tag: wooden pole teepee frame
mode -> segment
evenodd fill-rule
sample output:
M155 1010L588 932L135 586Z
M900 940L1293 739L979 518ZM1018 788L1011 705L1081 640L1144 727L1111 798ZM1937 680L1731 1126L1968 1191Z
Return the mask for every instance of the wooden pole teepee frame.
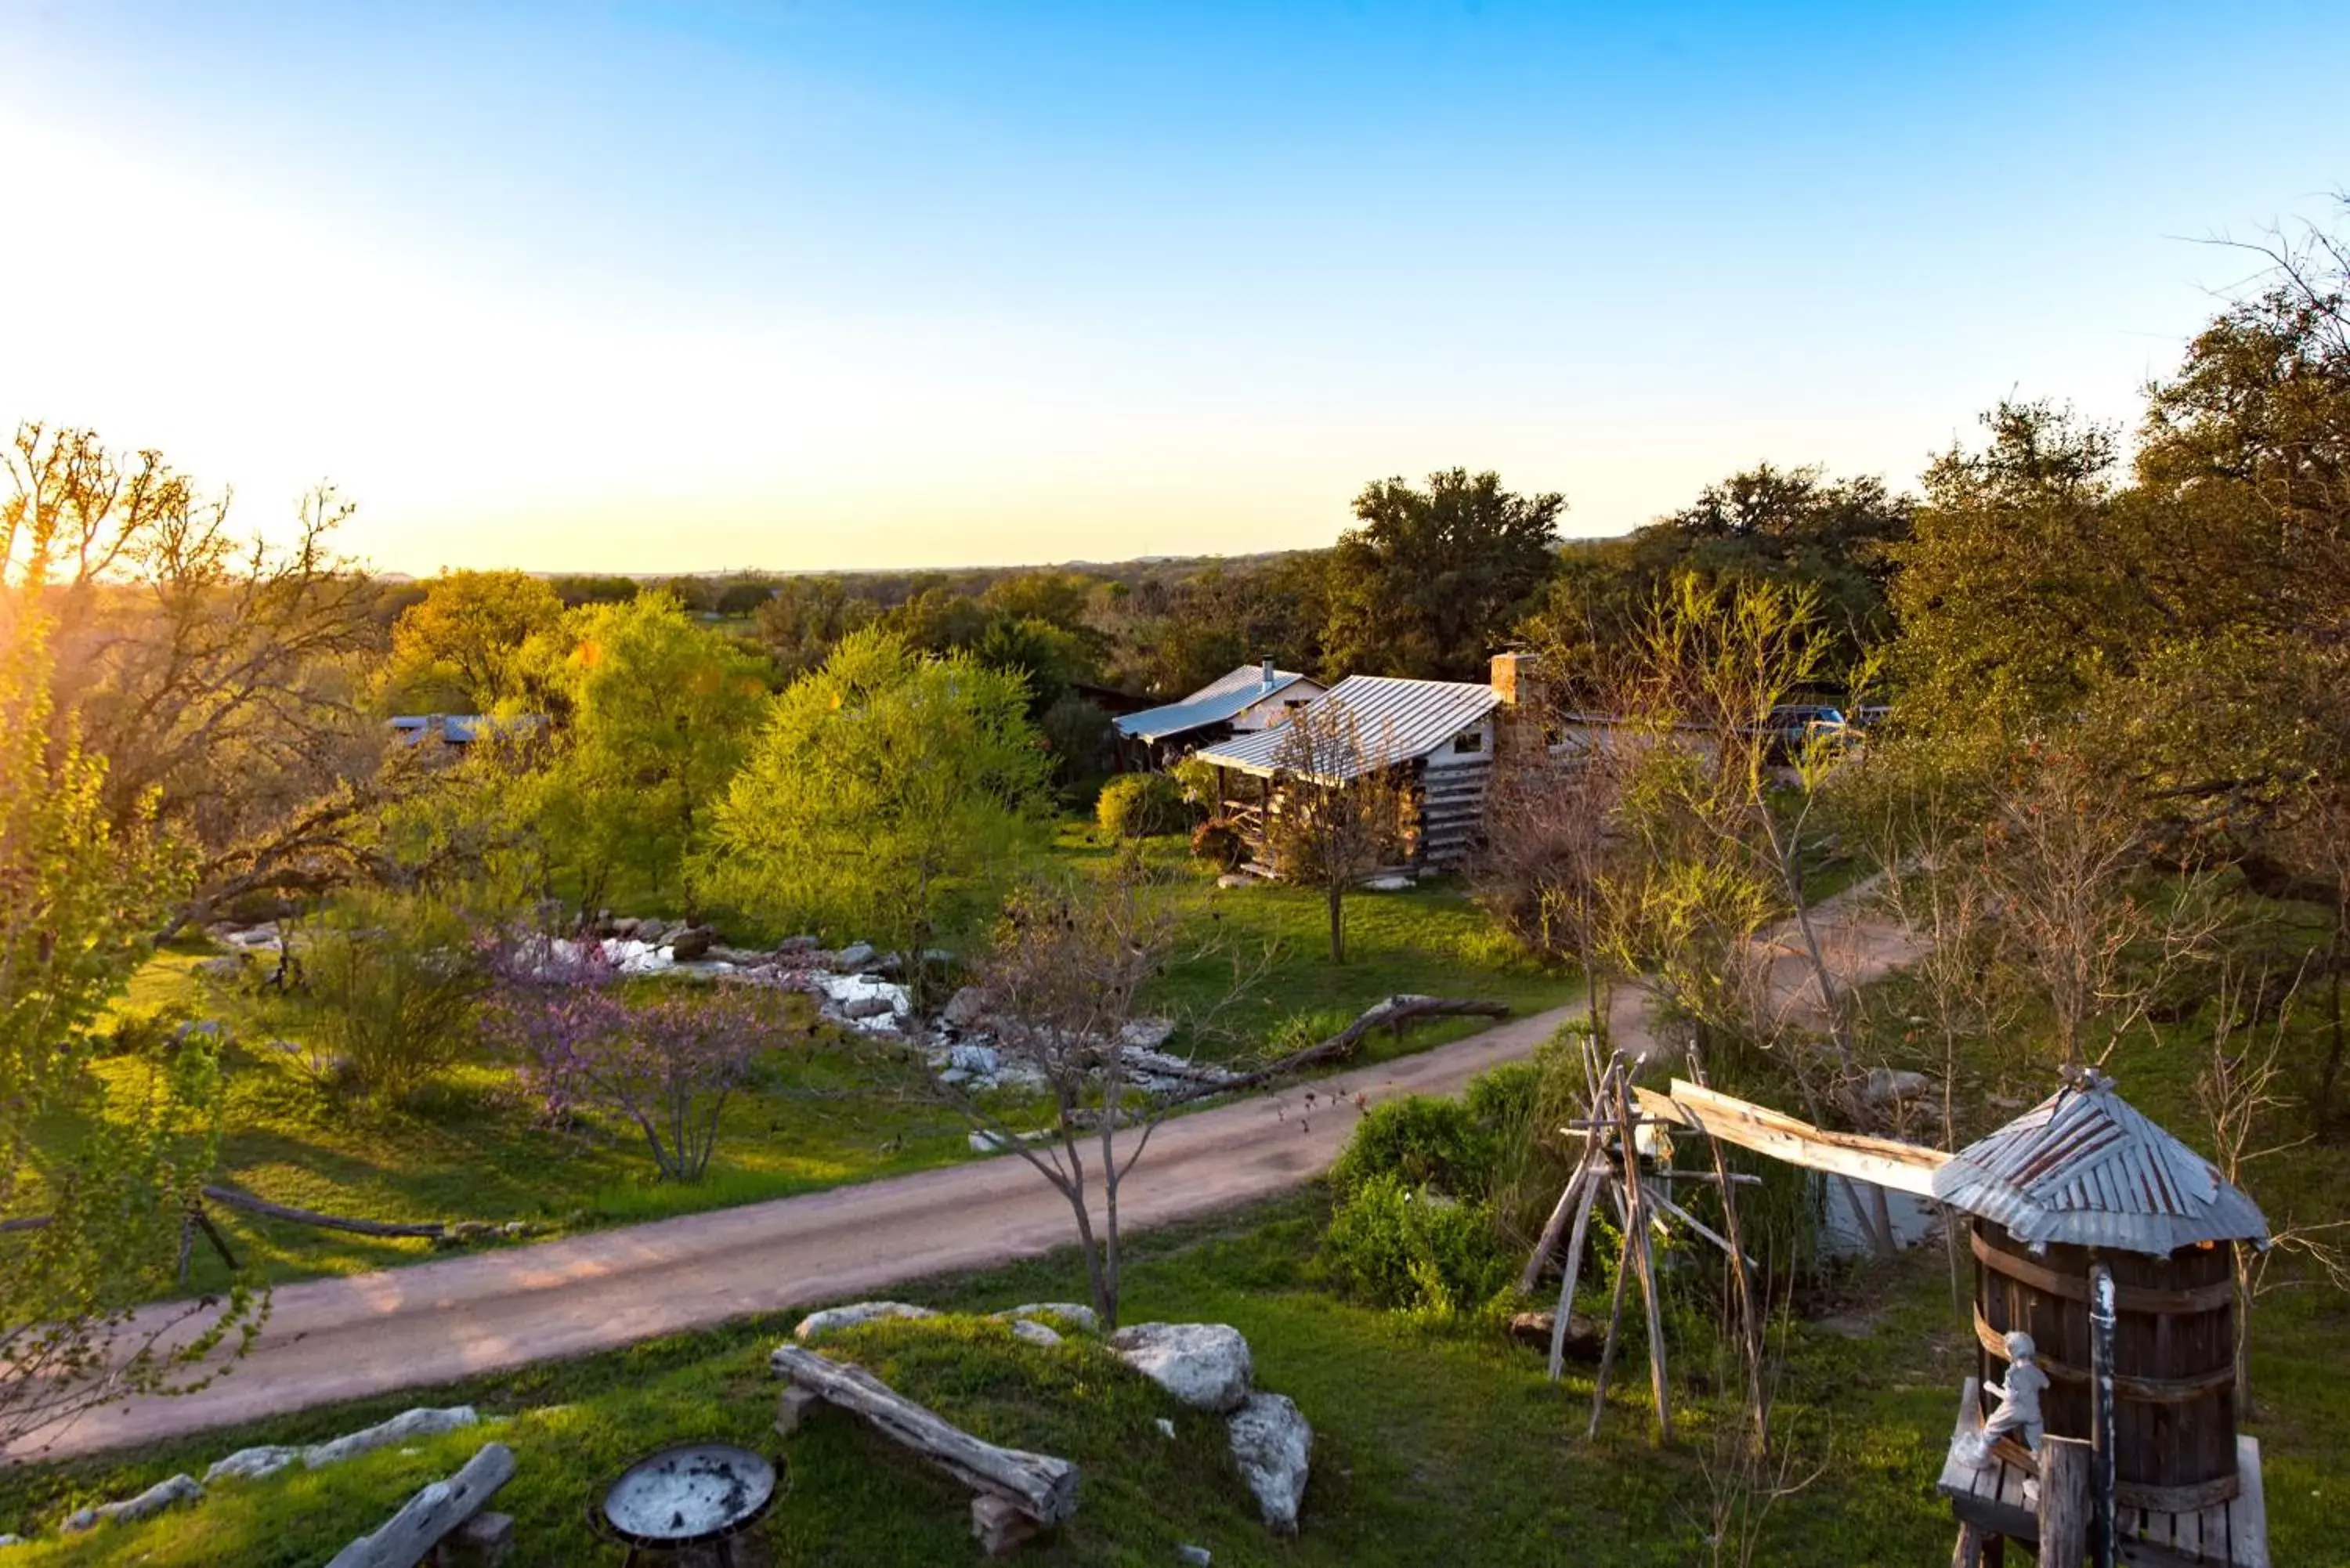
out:
M1660 1291L1653 1241L1676 1220L1727 1254L1736 1281L1734 1296L1758 1424L1760 1420L1760 1325L1736 1218L1735 1185L1756 1179L1730 1172L1718 1142L1708 1134L1714 1168L1710 1173L1643 1168L1641 1128L1680 1124L1636 1107L1632 1077L1639 1060L1612 1053L1604 1062L1587 1040L1582 1049L1590 1097L1583 1116L1568 1123L1565 1131L1581 1136L1582 1154L1521 1276L1521 1289L1533 1292L1565 1234L1561 1288L1552 1329L1547 1375L1553 1383L1562 1379L1565 1340L1593 1210L1604 1196L1614 1208L1623 1236L1586 1435L1596 1437L1618 1344L1628 1281L1639 1283L1647 1334L1651 1393L1657 1415L1656 1441L1670 1442L1673 1435ZM1711 1183L1722 1189L1726 1235L1716 1232L1671 1199L1669 1185L1676 1180ZM1670 1145L1654 1137L1654 1151L1668 1156Z

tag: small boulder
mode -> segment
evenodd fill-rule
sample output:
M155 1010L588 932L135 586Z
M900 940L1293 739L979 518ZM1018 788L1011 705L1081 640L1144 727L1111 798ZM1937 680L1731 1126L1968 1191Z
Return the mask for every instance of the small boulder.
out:
M873 963L879 955L877 950L868 942L857 942L839 950L833 959L837 971L843 972L858 972Z
M1024 1304L992 1314L995 1319L1005 1320L1055 1318L1089 1334L1098 1333L1098 1317L1090 1306L1071 1303L1039 1303Z
M1411 877L1401 875L1384 875L1367 878L1359 885L1364 889L1373 891L1390 892L1408 890L1415 885Z
M922 1319L937 1315L931 1309L908 1303L886 1301L870 1301L819 1311L804 1318L794 1329L794 1338L806 1343L827 1334L887 1319Z
M375 1426L322 1444L309 1446L301 1451L304 1467L314 1469L343 1461L374 1450L420 1438L434 1436L474 1426L480 1417L470 1405L442 1408L422 1407L411 1409Z
M777 955L788 955L812 952L821 949L821 939L812 934L802 934L785 939L777 943L774 950Z
M1127 1048L1142 1051L1155 1051L1163 1046L1175 1032L1176 1026L1174 1020L1159 1017L1145 1017L1129 1021L1120 1031L1119 1039Z
M300 1448L286 1446L264 1446L241 1449L215 1462L203 1473L203 1483L210 1486L224 1479L259 1480L273 1475L295 1463L302 1456Z
M956 991L944 1006L940 1015L942 1023L958 1029L967 1029L979 1023L984 1013L985 998L979 987L965 986Z
M196 1501L204 1497L204 1489L191 1475L180 1474L156 1484L130 1499L80 1510L66 1520L60 1529L68 1533L83 1532L105 1521L132 1522L156 1515L181 1502Z
M983 1076L994 1075L1000 1065L1000 1056L993 1047L971 1044L957 1044L946 1053L949 1065L968 1075Z
M1253 1366L1249 1346L1240 1332L1226 1324L1144 1324L1120 1329L1110 1336L1109 1345L1127 1365L1159 1385L1180 1402L1196 1408L1222 1413L1238 1408L1248 1397Z
M1190 1568L1209 1568L1212 1562L1212 1556L1209 1549L1194 1544L1186 1543L1178 1546L1177 1560Z
M1571 1315L1563 1346L1564 1355L1578 1361L1596 1362L1603 1348L1602 1326L1581 1315ZM1507 1331L1513 1339L1547 1353L1555 1323L1555 1312L1519 1312L1511 1318Z
M1293 1401L1277 1394L1255 1393L1231 1417L1228 1426L1231 1449L1243 1478L1258 1501L1264 1522L1278 1533L1293 1534L1296 1532L1298 1509L1307 1481L1313 1430Z
M1163 1438L1170 1441L1175 1439L1178 1434L1173 1421L1168 1417L1161 1417L1155 1418L1154 1426Z
M205 960L194 965L194 971L199 975L211 980L235 981L244 972L248 961L240 954L230 954Z
M1232 872L1220 875L1216 880L1215 886L1221 889L1235 889L1246 888L1252 885L1254 879L1242 873Z
M1010 1324L1010 1331L1014 1336L1026 1343L1045 1347L1059 1346L1063 1342L1062 1335L1045 1324L1031 1319L1014 1319Z
M1870 1070L1862 1086L1860 1098L1870 1106L1883 1106L1923 1095L1931 1087L1931 1080L1922 1073L1877 1067Z
M891 999L881 994L867 994L850 997L839 1004L841 1013L852 1020L860 1020L895 1014L896 1008Z
M670 943L672 959L681 962L700 960L710 953L715 942L715 933L707 928L691 927L675 935Z

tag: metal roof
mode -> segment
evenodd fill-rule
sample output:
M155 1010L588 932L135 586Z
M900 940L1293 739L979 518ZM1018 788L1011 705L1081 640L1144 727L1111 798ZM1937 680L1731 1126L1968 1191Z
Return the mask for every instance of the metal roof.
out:
M2092 1069L2029 1112L1952 1157L1932 1178L1934 1197L1955 1208L1994 1220L2022 1241L2106 1247L2158 1256L2197 1242L2246 1240L2267 1244L2266 1221L2255 1205L2202 1157L2120 1098L2110 1079Z
M1304 711L1315 716L1335 706L1353 721L1355 742L1348 754L1299 768L1295 739L1287 726L1240 735L1194 754L1209 763L1263 776L1279 771L1305 773L1323 783L1337 783L1361 774L1374 761L1389 764L1420 758L1479 722L1502 701L1490 684L1349 675Z
M1305 679L1300 672L1275 670L1268 681L1262 665L1252 663L1238 668L1177 702L1116 718L1114 723L1121 734L1150 742L1230 720L1251 706Z

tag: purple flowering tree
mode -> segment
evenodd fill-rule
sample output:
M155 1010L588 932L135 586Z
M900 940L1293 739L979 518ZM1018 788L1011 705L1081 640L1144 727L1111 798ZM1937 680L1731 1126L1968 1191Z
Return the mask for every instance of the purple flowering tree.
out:
M631 1122L644 1137L662 1179L689 1183L702 1179L712 1157L726 1101L748 1081L759 1053L774 1042L782 1027L775 997L728 987L632 1002L600 974L584 973L510 987L495 1011L501 1030L518 1058L521 1079L554 1118L591 1108Z

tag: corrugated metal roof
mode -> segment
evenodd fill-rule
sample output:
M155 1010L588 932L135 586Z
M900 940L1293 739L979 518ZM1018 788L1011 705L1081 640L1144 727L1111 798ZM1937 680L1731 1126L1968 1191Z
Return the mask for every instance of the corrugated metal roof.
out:
M1305 679L1300 672L1275 670L1268 683L1261 664L1250 664L1240 667L1179 701L1118 718L1113 722L1121 734L1151 742L1229 720L1257 702Z
M1316 760L1311 768L1297 767L1296 742L1287 726L1239 736L1195 753L1208 763L1264 776L1277 771L1305 772L1321 782L1340 782L1359 775L1373 762L1394 763L1420 758L1479 722L1502 701L1489 684L1349 675L1307 708L1305 713L1318 714L1334 706L1352 719L1356 743L1347 757Z
M2158 1256L2196 1242L2245 1240L2266 1243L2266 1221L2255 1205L2202 1157L2120 1098L2109 1078L2092 1070L2014 1121L1955 1155L1933 1178L1933 1195L1952 1207L1994 1220L2022 1241L2107 1247Z

